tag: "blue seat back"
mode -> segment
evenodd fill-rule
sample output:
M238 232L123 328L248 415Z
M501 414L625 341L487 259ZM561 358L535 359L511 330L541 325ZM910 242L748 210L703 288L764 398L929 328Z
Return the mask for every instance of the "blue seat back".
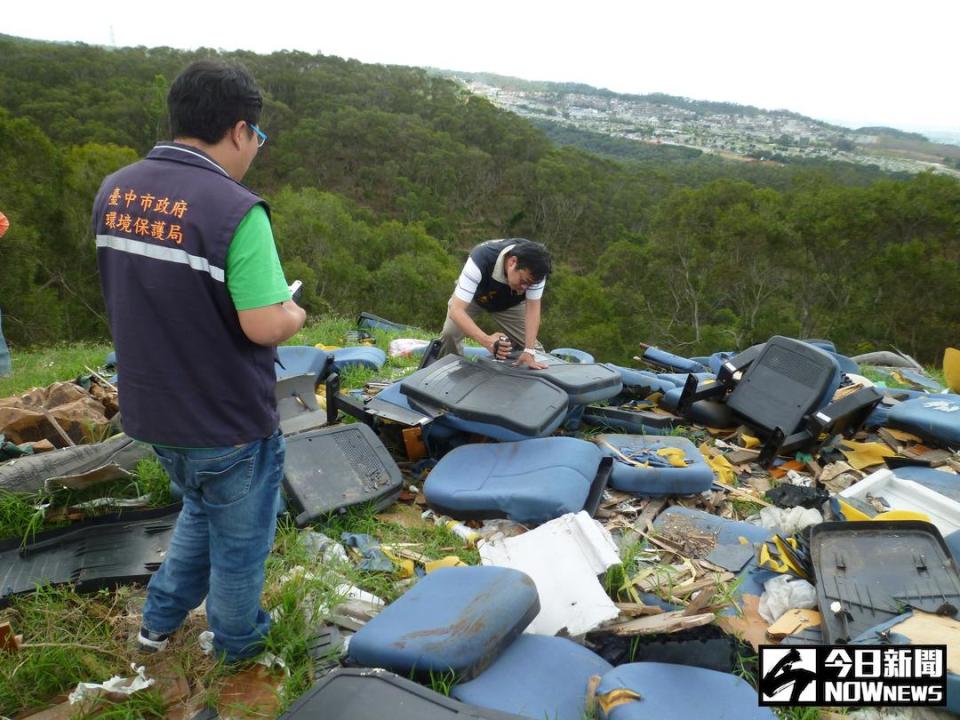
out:
M549 437L513 443L463 445L446 454L428 475L423 491L429 505L442 513L458 519L506 517L523 524L540 524L565 514L583 510L590 496L603 455L594 443L569 437Z
M429 678L430 674L453 672L459 678L471 678L477 675L507 647L539 613L540 605L536 588L530 576L510 568L481 566L441 569L429 574L365 625L351 638L348 657L354 664L387 669L407 677Z
M629 690L637 693L638 698L613 707L605 716L609 720L650 720L654 718L668 718L676 720L775 720L776 716L770 708L758 707L757 691L746 681L734 675L698 667L655 662L643 662L621 665L604 674L596 694L602 706L605 698L619 690Z
M529 718L548 718L552 720L583 720L587 688L590 676L608 673L613 667L601 657L584 647L566 638L524 634L508 647L485 672L472 681L455 685L450 694L462 702L517 714Z

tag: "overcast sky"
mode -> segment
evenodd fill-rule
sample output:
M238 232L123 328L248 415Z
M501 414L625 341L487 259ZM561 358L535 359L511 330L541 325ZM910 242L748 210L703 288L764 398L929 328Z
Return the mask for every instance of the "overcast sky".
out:
M771 109L784 108L817 118L852 126L879 124L908 129L960 130L960 95L957 91L956 33L960 25L960 3L955 0L801 0L688 0L681 2L642 0L489 0L467 3L450 0L299 0L214 2L171 0L155 3L94 0L39 2L9 0L0 11L0 33L40 39L123 46L241 49L264 53L287 48L352 58L365 62L428 66L471 71L487 71L536 80L575 81L629 93L661 92L699 99L736 102Z

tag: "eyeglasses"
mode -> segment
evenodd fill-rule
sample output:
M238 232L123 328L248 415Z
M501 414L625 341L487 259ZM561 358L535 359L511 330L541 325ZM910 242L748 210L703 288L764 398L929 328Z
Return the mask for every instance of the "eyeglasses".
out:
M518 284L524 291L535 285L537 281L532 278L529 273L525 275L520 277Z
M248 123L249 127L254 131L258 138L257 144L259 148L263 146L268 139L268 136L255 125L251 123Z

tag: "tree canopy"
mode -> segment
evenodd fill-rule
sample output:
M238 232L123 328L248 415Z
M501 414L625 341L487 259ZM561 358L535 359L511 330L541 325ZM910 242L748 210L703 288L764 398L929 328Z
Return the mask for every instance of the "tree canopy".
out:
M627 361L641 340L692 353L742 347L775 334L829 337L847 352L894 345L929 362L957 340L960 310L954 302L960 275L960 183L931 173L908 178L866 174L839 164L778 167L731 162L647 147L632 153L619 141L579 137L532 125L424 69L375 65L294 51L266 55L146 48L115 49L0 38L0 208L10 217L11 229L0 243L0 295L5 333L13 345L106 337L89 217L94 194L103 176L143 155L157 140L168 139L165 98L170 82L190 60L213 55L239 60L251 70L265 93L262 125L271 137L245 181L271 203L277 240L287 275L304 280L304 303L311 313L353 314L363 310L437 330L455 278L472 244L493 237L525 236L546 243L556 257L556 271L545 294L544 344L582 347L605 359Z

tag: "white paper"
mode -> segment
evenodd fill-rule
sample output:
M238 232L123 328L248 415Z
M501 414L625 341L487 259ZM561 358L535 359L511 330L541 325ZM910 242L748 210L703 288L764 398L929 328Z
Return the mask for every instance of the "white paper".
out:
M539 595L541 610L525 632L552 636L565 628L570 636L579 636L620 615L617 607L607 595L597 577L610 567L621 563L616 545L609 533L585 511L574 514L567 514L516 537L495 540L481 544L479 548L482 564L513 568L524 572L533 579Z

